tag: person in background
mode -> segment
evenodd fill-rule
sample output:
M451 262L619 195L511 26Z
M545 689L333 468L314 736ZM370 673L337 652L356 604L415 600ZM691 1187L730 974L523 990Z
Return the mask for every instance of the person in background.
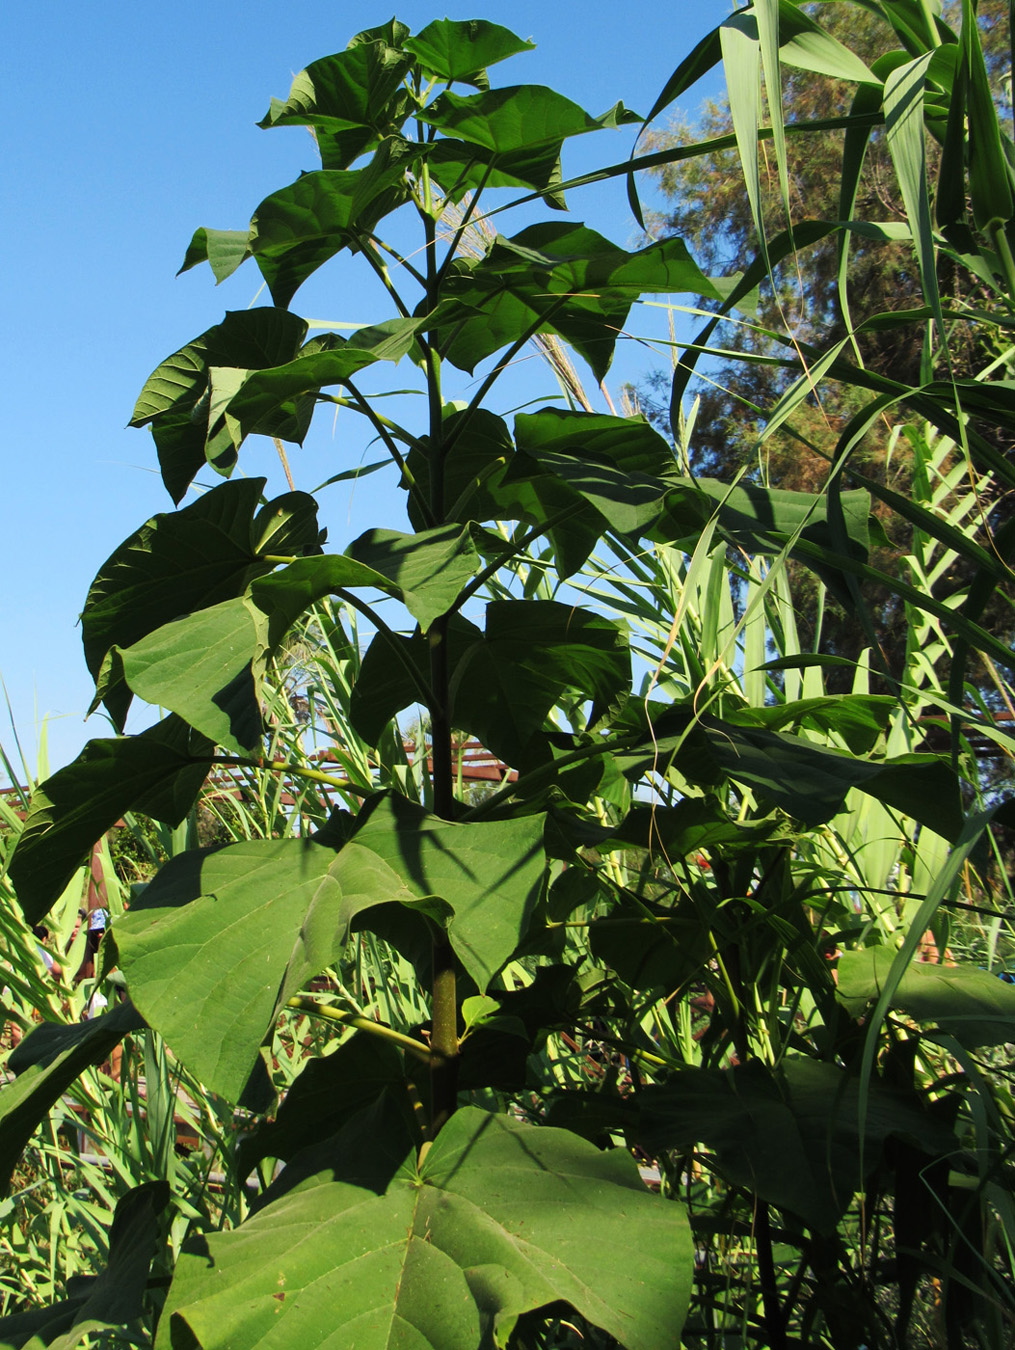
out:
M103 908L97 908L90 911L87 917L87 938L84 956L76 977L76 982L94 978L95 970L95 959L108 924L108 911Z
M63 968L55 959L53 955L44 944L49 937L49 931L43 924L35 924L33 928L33 934L36 940L37 952L47 970L55 979L60 980L63 973Z

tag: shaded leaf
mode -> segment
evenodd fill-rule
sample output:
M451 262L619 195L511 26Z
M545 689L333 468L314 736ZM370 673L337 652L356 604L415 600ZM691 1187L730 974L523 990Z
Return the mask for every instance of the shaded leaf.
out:
M227 313L221 324L214 326L162 362L147 380L135 406L130 425L141 426L151 423L164 483L175 503L181 500L194 477L206 462L206 444L211 430L202 400L208 400L211 369L222 368L249 371L278 366L294 358L307 333L307 323L285 309L265 307ZM288 415L278 422L260 427L266 433L301 440L303 433ZM229 469L236 455L223 467Z
M330 1054L310 1059L285 1093L275 1119L258 1126L240 1141L237 1164L238 1174L245 1178L264 1157L289 1161L302 1149L335 1133L365 1106L371 1105L387 1089L406 1090L402 1056L393 1044L375 1035L357 1032Z
M947 838L957 838L964 820L959 779L943 760L933 755L905 755L886 760L867 760L823 747L800 737L743 726L707 716L696 718L687 706L675 706L654 720L652 732L644 740L616 752L617 763L629 779L654 768L663 773L672 762L692 783L713 787L728 777L747 786L810 827L831 819L841 809L852 786L899 810ZM624 720L640 715L629 703Z
M235 1233L212 1235L202 1250L181 1256L160 1329L159 1347L186 1333L201 1347L265 1346L278 1338L311 1350L341 1338L374 1345L402 1343L442 1350L475 1350L476 1345L502 1342L519 1313L563 1301L630 1350L652 1350L677 1342L689 1299L693 1257L683 1208L646 1193L631 1159L620 1151L602 1153L571 1135L464 1108L447 1123L417 1171L411 1150L384 1186L380 1177L365 1179L360 1159L374 1152L368 1128L341 1136L331 1164L259 1212Z
M504 762L517 766L532 758L541 761L550 755L542 732L548 712L567 689L593 701L592 720L605 713L630 683L630 654L624 626L585 610L552 601L494 601L487 606L485 633L456 614L449 625L448 636L452 723L458 729L471 733ZM427 671L425 643L419 635L409 638L380 633L370 642L353 693L350 712L355 726L374 745L388 720L421 696L411 671Z
M717 847L724 851L744 849L753 850L777 836L782 828L775 820L747 821L732 818L714 798L693 798L687 797L672 806L654 806L634 805L612 837L618 842L641 847L673 863L699 850Z
M130 1190L117 1201L109 1234L108 1264L97 1276L78 1277L75 1283L82 1291L50 1308L37 1309L0 1318L0 1344L4 1349L51 1344L55 1350L75 1350L87 1337L112 1332L112 1344L121 1339L116 1333L124 1325L142 1318L149 1275L160 1237L159 1216L169 1201L170 1190L167 1181L149 1181Z
M76 760L37 786L8 870L28 923L37 923L57 900L91 848L129 810L140 811L174 827L183 820L198 795L211 764L212 744L173 715L137 736L89 741Z
M305 533L316 533L316 513L309 499L298 493L299 502L292 502L288 495L269 504L254 523L265 480L260 478L221 484L178 512L156 515L120 545L101 567L89 589L81 619L85 659L93 678L98 682L105 657L113 645L126 649L163 625L192 612L242 594L253 578L270 571L272 565L258 557L259 550L268 552L280 542L269 535L268 520L280 521L280 511L287 517L293 506L306 515ZM116 681L103 691L103 702L121 729L132 697L129 688Z
M520 38L503 26L481 19L458 21L446 19L432 21L416 35L405 40L404 46L428 72L445 81L460 81L486 88L485 68L521 52L535 49L535 44Z
M613 705L630 683L630 657L627 635L623 625L590 612L553 601L495 601L487 606L484 640L467 649L452 674L453 720L508 763L520 764L533 737L541 729L549 711L566 689L575 691L593 702L591 722Z
M1015 988L992 973L965 965L953 966L914 961L906 968L891 1000L891 1006L907 1013L918 1021L935 1024L969 1048L1010 1042L1015 1034ZM853 1015L860 1015L868 1003L878 1000L896 954L895 950L870 948L842 953L838 963L838 995Z
M590 950L595 960L615 972L627 984L638 991L663 990L668 995L695 977L700 977L714 953L710 930L691 904L669 909L642 901L637 904L622 903L614 906L606 916L592 919L588 931Z
M312 126L325 169L342 170L376 144L383 131L397 131L408 105L397 96L412 59L398 48L409 30L393 21L391 26L366 31L343 52L313 62L295 77L287 101L272 99L269 111L258 125L265 128L287 125Z
M132 1005L128 1002L118 1004L102 1016L71 1024L44 1023L31 1032L10 1055L7 1069L18 1076L0 1088L0 1193L7 1195L12 1173L24 1149L38 1125L45 1120L53 1106L85 1069L103 1062L126 1035L143 1028L144 1022Z
M863 1172L860 1165L859 1079L837 1066L805 1058L787 1058L776 1072L756 1060L727 1071L699 1068L681 1070L666 1084L645 1086L630 1103L618 1102L612 1107L601 1099L588 1105L588 1126L594 1133L622 1124L629 1139L653 1154L702 1144L714 1155L709 1163L728 1182L793 1215L819 1233L829 1235L879 1161L885 1140L891 1136L917 1142L928 1153L939 1156L955 1148L955 1136L923 1108L918 1099L877 1082L872 1083L864 1123ZM587 1111L584 1100L554 1102L550 1120L580 1128Z
M735 720L741 723L750 722L775 731L785 726L799 725L840 736L852 753L858 755L871 751L882 734L898 704L891 696L849 694L788 701L774 706L745 709L738 712Z

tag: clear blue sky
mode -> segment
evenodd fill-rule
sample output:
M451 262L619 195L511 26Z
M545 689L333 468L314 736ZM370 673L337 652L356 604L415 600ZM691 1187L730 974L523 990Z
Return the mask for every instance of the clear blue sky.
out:
M256 299L259 277L250 262L218 289L207 267L174 277L195 227L244 228L259 200L316 164L308 135L300 129L261 132L253 125L309 61L343 48L353 33L391 18L392 0L341 3L304 0L73 4L70 0L11 1L0 14L0 39L5 53L3 323L5 577L0 593L0 666L23 747L34 765L41 718L48 715L50 770L72 759L89 737L110 734L101 716L82 721L93 689L82 658L77 620L90 580L108 554L149 516L172 506L158 476L150 434L125 428L137 395L158 361L222 318L226 308L245 308ZM451 17L496 19L539 46L494 70L494 83L548 83L596 114L619 100L645 114L675 66L701 36L730 12L728 0L563 4L478 2L450 8ZM329 474L361 461L368 438L358 426L324 423L308 451L292 453L297 486L311 488ZM389 315L333 271L325 289L298 293L293 306L305 316L371 322ZM571 202L577 216L628 247L636 236L621 179ZM342 548L383 511L366 479L351 500L347 487L326 499L332 546ZM565 148L565 174L625 157L634 134L626 130ZM607 380L611 389L652 365L651 354L631 343ZM244 473L270 473L273 487L284 490L270 442L240 456ZM415 31L450 9L408 0L396 12ZM5 709L0 704L0 744L13 756L13 736ZM532 398L553 385L535 371Z

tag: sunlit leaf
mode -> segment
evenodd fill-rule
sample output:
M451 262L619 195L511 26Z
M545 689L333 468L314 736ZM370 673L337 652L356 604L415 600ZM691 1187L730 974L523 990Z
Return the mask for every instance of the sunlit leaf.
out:
M416 35L406 39L404 48L414 55L427 71L445 81L458 81L486 88L485 69L520 52L534 49L535 44L520 38L503 26L481 19L458 21L445 19L432 21Z
M396 97L412 59L396 47L394 30L385 35L374 29L376 37L351 44L346 51L315 61L295 77L287 101L274 100L260 124L264 128L287 125L312 126L325 169L343 169L378 142L379 136L398 129L409 105ZM398 25L400 32L409 33L402 25Z
M988 971L965 966L912 961L905 970L892 996L891 1006L905 1012L921 1022L934 1024L954 1036L962 1044L972 1048L1006 1043L1011 1040L1015 1005L1015 987ZM838 963L838 995L854 1015L860 1015L868 1004L878 999L897 952L883 947L843 952Z
M678 1341L690 1294L692 1243L681 1206L647 1194L630 1157L620 1150L603 1153L570 1134L464 1108L451 1119L417 1170L408 1136L400 1160L370 1146L379 1134L373 1117L349 1124L320 1170L269 1204L234 1233L215 1234L180 1259L156 1344L170 1346L170 1327L202 1347L266 1347L278 1337L311 1350L342 1339L368 1345L410 1344L422 1350L473 1350L477 1345L502 1343L518 1313L563 1302L630 1350L653 1350ZM368 1168L359 1161L365 1153L374 1155Z

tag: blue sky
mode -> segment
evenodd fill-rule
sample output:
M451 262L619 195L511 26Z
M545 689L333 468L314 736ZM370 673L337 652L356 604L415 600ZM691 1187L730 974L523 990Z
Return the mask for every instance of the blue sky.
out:
M169 509L149 433L125 427L148 373L165 357L232 310L267 301L250 262L218 289L207 267L174 277L195 227L244 228L259 200L315 165L312 144L302 129L259 131L254 124L308 61L341 49L355 32L391 18L392 0L329 4L305 0L74 4L64 0L9 1L0 15L7 95L3 139L6 246L2 282L5 316L0 345L5 388L4 535L5 582L0 590L0 667L23 748L33 767L43 718L48 718L49 768L71 760L89 737L110 734L100 715L83 722L93 688L82 658L77 620L91 578L115 546L154 513ZM596 114L620 99L644 114L682 56L732 8L726 0L669 3L473 4L453 8L408 0L396 12L416 32L434 17L490 18L537 42L537 49L494 70L494 83L548 83ZM296 486L310 489L330 474L377 456L361 427L320 416L306 451L293 450ZM298 294L293 307L308 317L373 322L390 314L341 266ZM332 546L340 548L384 515L380 475L324 499ZM574 214L620 243L631 247L637 234L620 180L571 199ZM565 174L626 157L634 134L627 131L594 137L565 149ZM648 349L629 343L607 380L612 391L654 364ZM243 472L269 474L274 489L284 490L273 448L265 441L240 457ZM517 400L553 393L552 381L532 363L516 380ZM0 746L15 755L10 721L0 704Z

